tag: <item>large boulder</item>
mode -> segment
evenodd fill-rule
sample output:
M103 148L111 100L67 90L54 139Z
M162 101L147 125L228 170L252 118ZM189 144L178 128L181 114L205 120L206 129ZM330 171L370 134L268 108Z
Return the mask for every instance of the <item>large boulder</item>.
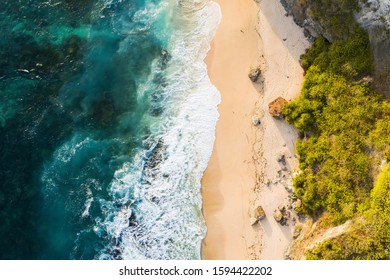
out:
M280 97L278 97L278 98L269 103L268 108L269 106L269 111L270 115L276 118L281 118L283 117L283 113L282 112L283 108L288 102L284 98Z

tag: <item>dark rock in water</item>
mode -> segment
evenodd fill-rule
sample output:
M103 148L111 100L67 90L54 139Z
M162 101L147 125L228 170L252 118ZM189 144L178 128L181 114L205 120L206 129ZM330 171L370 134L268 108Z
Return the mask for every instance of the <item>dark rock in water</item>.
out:
M252 82L257 82L259 77L261 73L260 67L254 67L256 68L252 68L249 72L248 76Z
M166 68L168 64L172 57L168 51L164 49L161 52L161 68L164 69Z
M118 249L114 249L111 254L112 254L113 259L116 260L123 260L122 256L121 255L122 252Z
M134 211L132 211L130 216L129 219L129 225L128 225L129 227L138 226L138 223L137 223Z
M280 97L278 97L278 98L271 102L268 107L269 107L269 111L270 115L276 118L281 118L283 117L283 113L282 112L283 108L287 103L287 102L284 98Z
M163 159L166 148L162 139L159 139L149 151L147 154L147 158L144 166L150 170L152 170L157 167L157 166Z
M164 111L162 107L162 106L157 105L155 106L151 106L149 111L151 115L155 117L160 116L163 112Z

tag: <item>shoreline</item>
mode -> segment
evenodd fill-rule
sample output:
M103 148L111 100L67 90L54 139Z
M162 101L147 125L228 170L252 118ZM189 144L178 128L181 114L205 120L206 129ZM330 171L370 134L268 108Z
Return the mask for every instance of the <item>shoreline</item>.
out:
M284 9L278 0L264 0L260 1L248 0L215 0L221 7L222 19L211 45L211 49L206 58L210 80L219 91L222 99L219 109L220 116L216 128L216 137L212 154L202 180L203 213L207 228L207 234L202 243L202 259L284 259L284 252L292 239L292 223L287 227L279 225L271 216L274 208L288 200L288 193L285 187L291 179L292 172L297 165L297 161L294 157L295 143L297 135L294 129L282 121L275 120L268 113L268 103L280 95L288 100L298 95L303 81L303 71L299 64L299 56L308 46L302 30L294 24L292 18L284 16ZM266 218L254 226L249 222L254 210L257 205L262 205L266 213ZM248 77L249 68L257 66L261 67L263 83L252 83ZM281 150L285 154L288 171L281 176L278 172L281 167L275 158ZM253 126L252 116L258 116L262 123L258 126ZM287 34L285 40L283 32Z
M206 221L207 234L202 244L202 254L204 259L254 259L258 257L255 252L260 250L261 244L261 235L260 228L254 231L247 218L251 208L248 202L255 199L253 189L256 185L255 168L251 143L255 142L256 135L262 131L254 129L251 121L252 115L256 114L260 93L248 77L248 72L251 67L260 64L261 58L260 40L256 30L258 21L258 10L256 2L252 0L218 0L217 3L221 6L222 19L211 45L211 50L206 59L210 80L219 91L221 95L221 102L218 108L220 115L216 128L216 138L212 154L209 163L202 180L203 213Z

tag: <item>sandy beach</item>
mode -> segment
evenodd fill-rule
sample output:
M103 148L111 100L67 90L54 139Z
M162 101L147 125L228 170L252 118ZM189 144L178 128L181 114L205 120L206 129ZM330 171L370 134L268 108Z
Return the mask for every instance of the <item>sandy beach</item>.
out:
M303 35L302 29L295 25L291 17L286 17L284 9L278 0L218 0L222 13L222 20L212 44L211 50L206 60L211 81L221 93L222 101L219 107L220 118L216 128L216 139L210 162L202 180L203 212L208 230L202 246L202 255L204 259L283 259L292 237L293 221L288 222L288 226L282 226L275 221L272 216L273 211L280 205L288 203L288 190L291 186L291 174L298 164L294 154L297 135L293 128L282 121L273 119L268 113L268 103L279 96L289 100L297 96L303 81L303 72L298 61L300 55L309 45ZM254 209L258 205L263 206L267 217L253 227L250 222ZM260 66L262 74L261 83L252 83L248 77L249 69L255 66ZM276 159L281 153L286 157L286 165L282 166ZM252 123L253 116L259 117L262 123L256 127Z

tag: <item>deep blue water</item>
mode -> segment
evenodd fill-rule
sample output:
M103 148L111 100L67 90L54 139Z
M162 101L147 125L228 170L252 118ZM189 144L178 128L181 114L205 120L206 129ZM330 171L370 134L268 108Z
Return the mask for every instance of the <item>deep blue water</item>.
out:
M200 180L212 150L219 94L210 83L203 60L219 18L219 8L206 0L8 0L0 2L0 198L0 259L200 259L200 243L205 234L205 227L201 212Z

